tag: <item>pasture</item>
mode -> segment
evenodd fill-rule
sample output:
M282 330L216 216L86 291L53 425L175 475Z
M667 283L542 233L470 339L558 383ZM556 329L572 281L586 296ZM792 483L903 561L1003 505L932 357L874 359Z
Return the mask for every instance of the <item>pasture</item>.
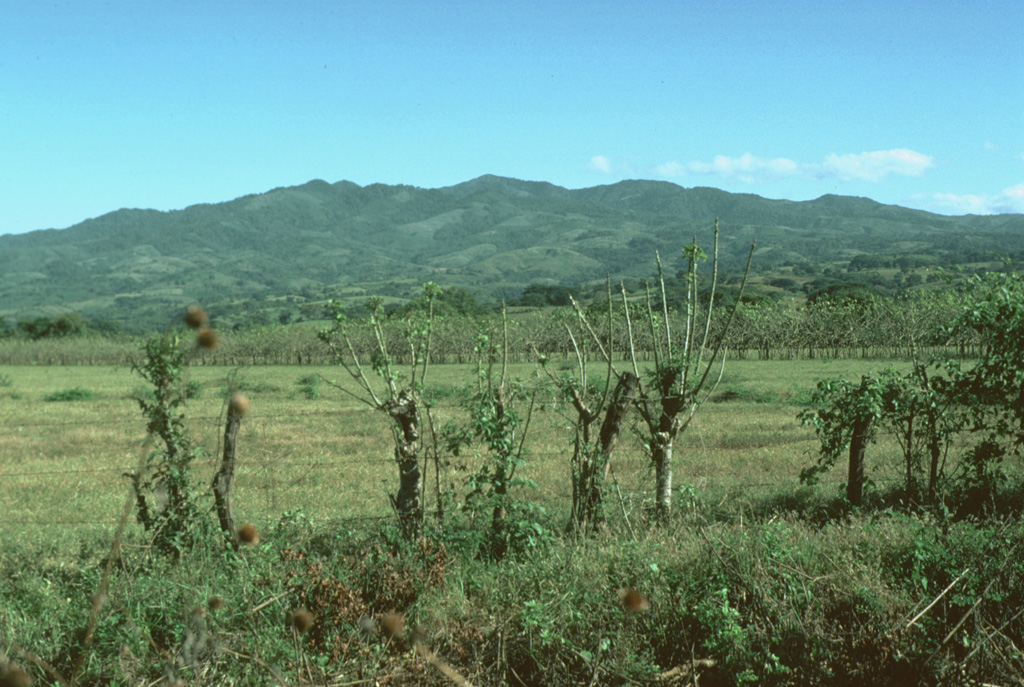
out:
M389 516L389 497L397 482L387 418L330 385L331 381L355 388L338 367L282 366L228 368L196 366L188 369L188 380L199 384L199 396L189 401L186 412L191 436L205 449L208 459L197 471L197 478L209 484L218 462L227 389L236 387L253 402L241 430L235 505L240 520L267 523L298 509L317 521L341 521ZM81 537L86 531L102 536L117 518L129 483L123 475L134 469L145 438L145 423L131 394L144 391L144 382L125 367L62 367L10 366L0 369L12 382L0 391L0 467L6 487L0 505L9 524L6 535L28 543ZM728 495L737 502L766 489L796 488L800 469L810 463L817 448L812 430L800 426L795 416L818 378L844 375L853 379L879 363L854 360L731 361L712 400L702 408L676 448L676 482L720 499ZM521 470L538 484L521 497L544 506L554 519L564 517L571 494L568 463L572 437L568 415L549 389L540 388L526 441L527 463ZM473 366L440 365L432 367L426 390L434 399L431 414L437 427L466 415L459 398L474 378ZM635 434L625 433L612 470L631 512L643 508L645 495L653 486L647 458ZM442 469L442 480L459 490L475 466L472 455ZM45 401L46 397L75 387L94 392L91 400ZM515 365L512 375L545 387L533 365ZM434 510L434 465L427 466L427 512Z
M206 489L218 466L228 391L240 390L252 401L238 437L235 519L257 526L261 541L235 554L215 537L173 562L158 555L131 516L118 547L110 547L132 487L127 477L147 449L145 422L132 395L145 393L144 382L126 367L0 366L0 580L0 669L9 659L28 669L39 684L358 685L633 685L828 684L955 683L961 677L1024 676L1017 602L1024 598L1024 571L1014 554L1024 537L1019 521L935 523L929 513L842 507L845 466L839 463L815 488L799 485L799 472L814 461L819 442L796 418L818 379L879 371L884 361L823 360L729 361L716 392L676 443L673 516L664 528L651 523L653 473L637 432L626 430L615 453L607 493L608 531L582 540L564 535L570 503L571 416L534 365L513 365L511 374L537 390L521 471L537 488L517 487L516 498L535 506L545 534L517 555L495 562L481 558L470 544L474 525L460 511L481 458L473 451L425 463L426 536L413 544L397 538L390 500L398 485L389 420L334 385L354 390L339 368L310 366L190 367L187 374L194 396L186 405L187 429L206 456L193 465L197 492ZM476 379L471 365L435 365L424 389L434 426L466 419L465 387ZM868 451L868 471L878 493L902 477L897 443L885 438ZM408 634L386 628L391 612L410 627ZM311 610L312 630L294 620L298 608ZM438 484L446 511L443 522L435 518Z

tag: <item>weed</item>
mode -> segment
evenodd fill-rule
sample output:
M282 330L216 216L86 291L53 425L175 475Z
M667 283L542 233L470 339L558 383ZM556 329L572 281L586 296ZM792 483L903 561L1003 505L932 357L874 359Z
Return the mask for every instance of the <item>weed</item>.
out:
M69 388L46 395L43 400L49 402L59 402L84 401L93 399L94 393L92 390L80 387Z
M238 380L231 388L225 387L223 392L225 396L231 391L241 391L252 394L280 392L282 390L280 386L266 381Z
M303 396L308 400L318 400L321 396L321 389L322 379L317 375L311 374L300 377L297 383Z
M776 394L769 392L761 392L741 386L729 386L709 398L712 403L741 402L771 404L779 403L779 398Z
M186 400L195 400L201 398L203 391L201 383L196 380L190 380L186 382L183 391L183 395Z
M178 556L197 539L197 527L203 519L198 497L192 490L190 464L204 454L203 449L192 442L185 428L182 410L187 398L182 379L188 353L175 333L152 338L145 343L143 358L132 362L132 369L152 385L152 396L134 398L146 419L149 437L159 441L160 445L148 454L141 470L130 475L135 486L138 521L152 534L154 543L162 552Z

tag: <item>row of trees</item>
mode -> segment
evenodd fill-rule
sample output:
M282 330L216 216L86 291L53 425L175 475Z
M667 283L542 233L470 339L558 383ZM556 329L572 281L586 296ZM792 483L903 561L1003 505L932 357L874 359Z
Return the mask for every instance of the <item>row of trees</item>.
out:
M778 359L804 357L911 357L916 349L947 348L959 355L976 355L984 341L975 330L951 331L947 326L971 296L963 286L917 292L900 299L873 297L823 297L796 307L764 300L752 302L717 296L708 324L714 338L722 334L733 303L740 302L724 342L733 356ZM287 326L270 326L222 334L220 347L197 356L197 364L239 365L252 364L330 364L333 355L320 341L316 324L306 323ZM125 335L80 337L45 335L34 339L10 338L0 341L0 364L123 364L144 339ZM457 292L441 288L433 304L434 361L440 363L473 363L478 335L500 324L500 314L461 311L465 299ZM573 358L573 345L564 327L576 317L572 305L551 310L513 313L509 318L509 359L513 362L533 362L536 351L565 360ZM377 326L395 361L409 362L405 343L410 321L426 313L426 300L420 299L401 311L386 314L381 307L374 325L371 318L349 320L346 326L355 354L370 356L377 346ZM633 318L642 317L645 306L644 294L633 292L623 301L618 293L613 303L614 315L612 329L598 333L603 346L624 352L630 335L624 322L627 310ZM647 328L633 332L632 345L639 360L653 360L655 343ZM673 299L671 285L665 316L671 327L685 327L686 305ZM606 306L601 298L584 309L589 317L603 318ZM705 297L693 307L705 315L710 311Z
M694 241L683 249L686 291L683 318L677 327L670 316L661 260L657 259L658 281L653 296L649 286L635 322L630 313L634 305L621 288L622 322L617 317L610 279L607 286L603 328L594 324L595 317L572 299L572 317L562 323L564 337L571 343L576 369L560 376L547 368L548 358L535 347L534 356L575 412L572 470L573 502L570 530L585 532L603 527L603 484L622 423L632 407L641 417L656 478L656 520L666 523L671 508L673 448L676 439L709 396L721 374L712 375L740 300L712 327L718 272L718 226L715 222L711 280L705 285L698 277L698 265L709 258ZM349 394L390 418L395 462L399 471L399 489L391 499L404 534L417 537L423 524L421 455L424 431L421 408L426 410L436 458L439 445L454 454L474 445L486 456L475 476L468 504L491 511L488 552L499 558L520 539L530 536L529 506L516 500L514 491L534 400L508 374L510 355L509 321L503 308L499 339L482 332L476 337L477 391L469 408L469 426L449 425L438 432L421 397L435 345L433 306L441 289L431 282L424 287L425 313L405 320L402 349L410 372L402 377L385 329L380 300L370 302L370 330L374 338L369 355L356 349L350 324L340 308L334 311L334 327L319 334L359 389ZM636 342L641 331L647 332L652 363L640 370ZM596 387L587 370L596 359L604 366L604 385ZM616 323L626 327L621 356L616 356ZM366 374L369 369L385 382L380 393ZM754 250L752 244L739 294L743 291ZM624 357L628 369L619 371L615 361ZM707 307L700 307L705 288Z
M430 282L424 286L425 311L407 316L401 347L406 362L400 364L388 338L381 300L370 301L369 330L374 339L368 355L356 347L350 322L340 308L334 309L333 327L320 332L319 339L355 384L334 386L389 418L399 488L390 498L404 536L418 538L424 524L424 473L431 457L438 472L442 457L474 451L478 468L469 479L467 496L457 507L474 522L488 512L481 553L498 559L544 532L534 507L518 498L516 488L526 482L516 474L525 461L525 448L536 392L511 376L509 319L503 311L499 328L478 332L475 343L476 389L467 405L467 419L437 427L424 395L435 343L434 306L442 289ZM712 304L717 281L717 222L710 280L698 279L698 265L708 258L695 241L684 248L686 295L685 313L678 329L669 314L660 258L657 284L646 292L643 313L634 320L625 290L619 290L627 336L622 354L615 349L616 303L609 280L602 324L573 300L573 317L561 323L573 349L574 369L561 373L548 367L548 358L535 349L534 355L575 418L572 459L573 503L569 531L584 534L604 528L604 484L617 439L629 412L639 414L656 478L656 522L667 522L672 502L673 445L720 379L724 337L737 309L736 303L718 333L712 327L714 309L699 307L705 288ZM197 331L194 347L174 334L148 340L132 368L150 383L154 391L136 398L147 420L151 444L133 477L137 517L161 549L175 555L209 527L191 489L190 466L199 454L184 432L182 410L187 400L181 369L200 354L216 349L218 338L206 325L205 313L195 307L185 318ZM237 543L230 513L230 483L233 473L239 408L248 404L235 398L229 406L224 465L212 484L222 531ZM651 341L652 365L641 365L635 351L641 331ZM589 370L594 364L603 367L603 384L596 383ZM438 477L438 515L444 517Z
M1020 457L1024 442L1024 278L1006 273L972 277L961 292L945 292L902 305L915 317L895 318L892 302L818 302L809 311L851 335L865 326L866 318L901 323L912 332L907 343L915 352L913 369L907 374L888 369L855 382L839 379L822 381L803 420L814 427L821 440L821 458L802 475L809 482L849 451L848 502L861 504L868 444L880 435L892 434L903 451L907 495L914 501L974 511L992 499L1007 478L1006 460ZM552 348L533 338L531 356L561 396L573 428L571 465L573 501L568 529L580 535L604 528L604 484L625 418L635 412L655 479L654 523L667 522L672 504L673 447L722 376L724 348L737 338L731 327L749 323L762 311L742 305L745 275L730 307L717 307L717 227L709 277L699 278L699 265L708 258L695 241L683 248L685 294L680 312L671 312L659 257L657 279L638 300L607 282L605 303L585 307L572 299L571 308L543 322L562 328L555 342L568 347L569 366L552 365ZM380 300L370 300L368 322L352 322L336 307L331 328L319 331L318 342L356 384L337 387L389 418L399 486L391 498L403 534L418 537L424 522L424 476L432 461L437 476L444 457L474 451L478 468L469 480L467 497L456 506L477 522L486 513L485 552L499 558L541 531L532 505L516 498L536 392L511 377L514 326L507 314L476 329L470 356L476 364L475 392L467 405L467 420L437 427L424 394L432 363L447 342L441 335L446 319L434 316L442 289L431 282L424 287L423 308L410 310L400 322L387 318ZM186 490L194 448L181 433L181 366L217 352L217 337L204 327L200 326L196 345L185 354L176 338L166 336L146 342L144 359L132 367L154 386L154 396L138 398L152 436L162 442L134 476L139 517L148 530L183 532L201 513ZM977 345L977 360L923 353L922 321L944 342L961 341ZM221 528L230 535L230 499L217 496ZM224 445L234 451L239 413L230 414ZM227 456L215 486L230 482L234 458ZM143 493L162 489L154 508ZM171 550L181 542L177 534L163 545ZM445 508L437 478L439 517Z

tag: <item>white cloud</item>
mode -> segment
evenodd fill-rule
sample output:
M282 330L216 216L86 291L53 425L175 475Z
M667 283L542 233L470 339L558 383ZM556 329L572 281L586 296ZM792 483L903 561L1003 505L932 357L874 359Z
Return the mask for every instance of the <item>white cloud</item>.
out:
M591 158L588 167L590 170L600 172L606 174L610 174L612 170L612 162L608 157L601 155L596 155Z
M1024 213L1024 183L1004 189L998 193L993 195L957 194L947 194L937 193L920 197L933 203L940 209L957 214L985 214Z
M907 149L895 149L842 155L830 154L820 163L802 163L786 158L764 158L747 153L739 157L717 156L710 162L692 161L687 163L669 162L657 166L656 171L664 177L681 177L690 174L711 175L747 183L754 183L796 177L819 179L836 178L845 181L856 179L878 181L890 175L918 176L936 163L932 157Z
M685 176L686 172L685 166L677 162L669 162L658 165L656 168L657 173L661 176L671 178Z
M686 169L692 173L716 175L749 183L793 176L799 173L800 165L794 161L786 158L777 158L771 159L759 157L747 153L737 158L718 155L709 163L697 161L686 164Z
M836 177L845 181L855 179L878 181L892 174L906 176L919 176L927 169L936 165L932 157L906 149L895 149L886 151L879 151L840 155L829 154L821 166L824 176Z

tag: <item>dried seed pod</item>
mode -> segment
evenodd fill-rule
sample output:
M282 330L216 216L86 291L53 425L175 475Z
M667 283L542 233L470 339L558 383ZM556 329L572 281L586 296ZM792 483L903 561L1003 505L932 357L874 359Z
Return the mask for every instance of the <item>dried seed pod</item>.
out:
M252 523L247 523L238 528L237 533L238 540L243 544L248 545L255 545L259 543L260 537L258 529Z
M209 321L208 316L204 309L197 305L190 305L187 309L184 319L185 323L192 329L197 329L208 326Z
M621 603L626 610L631 613L637 613L645 611L650 608L650 603L640 592L634 589L625 588L620 590L619 594Z
M298 633L304 633L313 627L315 619L313 615L307 608L299 608L289 612L287 619L288 625L294 628Z
M379 616L379 628L382 634L390 638L401 638L404 634L404 629L405 621L403 615L392 613L386 613Z
M16 664L11 663L4 671L0 672L0 687L30 687L32 684L32 678Z
M208 327L203 327L197 331L197 345L202 348L209 350L212 350L216 348L218 343L218 338L216 333Z
M250 400L243 394L236 392L231 397L229 403L229 409L237 415L242 416L246 414L250 407Z

